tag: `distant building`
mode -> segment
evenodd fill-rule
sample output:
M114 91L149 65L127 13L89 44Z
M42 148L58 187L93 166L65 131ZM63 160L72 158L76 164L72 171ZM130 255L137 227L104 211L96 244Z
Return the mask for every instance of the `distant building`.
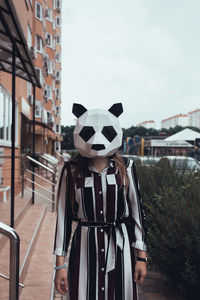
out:
M151 128L155 128L155 122L152 120L148 121L145 121L140 123L136 125L136 127L140 127L141 126L147 128L147 129Z
M195 109L197 110L194 110L188 113L188 124L189 126L193 126L199 128L200 128L200 109Z
M188 126L188 115L186 114L177 114L179 115L175 115L165 119L161 121L161 128L169 129L170 127L174 128L172 127L181 126Z

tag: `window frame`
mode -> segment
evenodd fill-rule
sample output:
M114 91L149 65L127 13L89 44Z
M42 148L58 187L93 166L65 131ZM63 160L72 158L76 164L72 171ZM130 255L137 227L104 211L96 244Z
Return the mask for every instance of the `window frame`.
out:
M43 52L43 40L41 36L37 34L36 33L35 40L35 45L36 51L40 53L41 55ZM37 48L38 44L38 38L39 40L40 49Z
M61 53L60 52L56 52L55 55L55 61L58 63L62 62L61 61ZM57 54L59 57L59 59L57 59Z
M3 123L2 121L3 127L2 126L3 134L3 138L0 138L0 147L3 146L7 146L11 147L11 142L12 144L11 138L12 116L12 99L9 93L0 85L0 93L1 93L3 97L3 101L0 103L3 103ZM18 147L18 105L16 101L15 102L15 146ZM7 131L8 128L8 133Z
M50 22L52 23L53 21L53 12L51 8L47 6L46 9L45 13L48 11L46 10L50 11L50 17L48 16L46 16L46 19Z
M61 17L60 16L56 16L56 25L57 27L61 27ZM59 20L59 24L58 25L57 20Z
M56 41L56 45L61 45L61 36L60 35L56 35L55 39ZM59 38L59 43L57 39Z
M39 67L35 67L36 71L39 70L39 77L41 86L43 86L43 75L42 71ZM38 75L38 74L37 73L37 75Z
M61 128L60 124L55 124L55 132L56 134L60 134L61 132ZM57 127L58 125L58 129L57 131Z
M35 1L35 18L41 21L43 21L43 9L41 3L40 3L37 1ZM42 16L38 17L37 14L37 5L41 6L40 7L40 15Z
M53 46L53 41L52 34L51 34L48 32L46 32L46 45L47 47L52 48ZM47 43L48 39L49 41L48 36L50 37L50 45Z

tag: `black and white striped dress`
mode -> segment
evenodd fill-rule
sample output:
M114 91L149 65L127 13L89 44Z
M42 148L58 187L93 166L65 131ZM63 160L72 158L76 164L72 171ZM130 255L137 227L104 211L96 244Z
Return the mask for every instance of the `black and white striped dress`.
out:
M100 173L91 166L82 171L75 185L75 208L76 214L80 222L75 231L72 242L69 263L68 276L70 296L70 300L138 300L137 284L133 282L134 264L135 266L134 248L146 251L144 228L143 227L143 211L141 208L141 199L135 169L135 164L131 161L127 166L127 173L129 181L129 189L127 194L125 191L125 186L120 184L120 176L115 161L111 159L108 167ZM69 189L66 188L69 183L69 177L65 168L61 180L61 189L59 198L57 222L55 236L54 254L66 257L71 233L71 229L73 217L75 212L71 209Z

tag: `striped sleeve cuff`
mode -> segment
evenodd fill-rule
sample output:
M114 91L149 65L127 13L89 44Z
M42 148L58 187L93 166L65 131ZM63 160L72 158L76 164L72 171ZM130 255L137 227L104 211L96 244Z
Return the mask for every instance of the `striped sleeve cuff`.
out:
M145 243L141 241L135 241L137 242L133 242L131 246L135 248L140 250L145 251L147 250L147 247Z
M67 252L62 250L61 248L56 248L53 252L54 255L63 256L67 256Z

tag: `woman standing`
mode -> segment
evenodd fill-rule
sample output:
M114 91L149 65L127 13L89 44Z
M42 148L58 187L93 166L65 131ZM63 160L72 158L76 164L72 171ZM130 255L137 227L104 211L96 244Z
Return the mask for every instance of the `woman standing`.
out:
M146 274L146 255L145 234L143 226L144 220L138 183L134 163L122 158L117 152L122 142L122 132L118 119L123 110L121 102L112 106L108 111L99 109L89 111L83 106L79 104L73 104L73 112L77 118L77 122L74 132L74 143L79 153L78 157L65 164L61 173L58 189L58 212L55 239L54 254L56 254L56 268L55 283L57 291L64 295L69 289L70 300L138 300L137 284L142 282ZM65 269L64 258L67 254L73 220L77 220L77 227L73 236L68 269L68 277Z

